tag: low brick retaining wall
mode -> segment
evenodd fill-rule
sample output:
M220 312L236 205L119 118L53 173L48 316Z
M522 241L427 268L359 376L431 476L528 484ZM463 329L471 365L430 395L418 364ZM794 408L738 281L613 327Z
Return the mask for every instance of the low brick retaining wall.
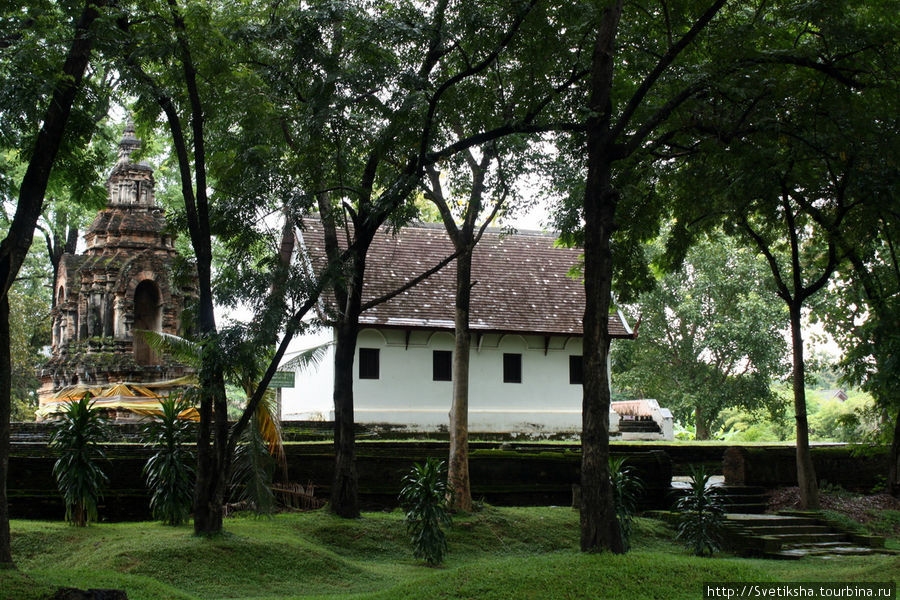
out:
M571 504L572 484L579 482L580 452L566 447L476 443L470 446L470 473L474 498L498 505L567 505ZM402 476L408 472L413 462L420 462L431 456L447 460L448 446L443 442L359 442L356 449L361 504L370 510L396 507ZM12 445L8 481L10 513L15 518L62 519L64 510L51 473L55 459L51 450L42 442L19 442ZM103 446L109 462L105 467L110 483L100 507L101 518L107 520L140 520L149 518L148 495L143 483L142 468L152 450L136 444L110 444ZM306 443L286 445L289 480L303 484L313 483L318 497L327 498L333 473L334 456L332 443ZM646 508L666 507L672 473L671 462L664 450L645 450L641 452L627 452L627 461L645 485L640 505ZM613 455L621 455L619 448L614 446Z
M853 491L868 492L884 484L888 470L889 448L885 446L860 448L845 445L811 446L811 455L820 486L824 481ZM796 450L794 446L764 447L731 447L726 450L723 465L724 481L730 485L747 485L773 488L797 485Z

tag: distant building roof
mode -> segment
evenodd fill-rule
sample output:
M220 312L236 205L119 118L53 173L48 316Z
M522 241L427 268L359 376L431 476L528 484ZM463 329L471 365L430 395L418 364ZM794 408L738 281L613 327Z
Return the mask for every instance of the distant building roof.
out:
M584 306L584 288L582 282L568 275L570 269L579 263L581 250L555 246L556 236L534 232L520 232L510 235L498 229L488 229L476 247L473 256L470 326L474 332L507 332L545 334L581 335ZM414 224L393 233L384 227L379 230L367 254L363 302L385 295L434 266L455 252L444 226L437 224ZM455 308L455 260L441 270L405 292L364 312L360 320L364 325L403 328L453 329ZM314 264L322 264L325 255L322 225L318 219L306 218L303 240ZM634 334L618 313L609 317L610 334L618 338L631 338Z

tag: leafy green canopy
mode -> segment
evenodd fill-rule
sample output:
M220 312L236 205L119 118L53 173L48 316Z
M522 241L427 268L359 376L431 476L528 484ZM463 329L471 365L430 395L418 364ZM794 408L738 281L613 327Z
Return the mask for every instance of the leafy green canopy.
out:
M628 309L641 320L638 339L618 345L613 357L614 381L624 394L634 397L655 398L671 409L680 422L695 424L698 439L706 439L721 426L718 415L725 408L739 407L752 409L763 406L774 408L779 402L770 388L772 380L785 374L787 365L784 360L787 350L783 332L787 309L779 303L772 302L768 266L753 252L736 246L733 241L719 236L701 242L689 251L681 270L662 274L656 288L639 296L638 302Z

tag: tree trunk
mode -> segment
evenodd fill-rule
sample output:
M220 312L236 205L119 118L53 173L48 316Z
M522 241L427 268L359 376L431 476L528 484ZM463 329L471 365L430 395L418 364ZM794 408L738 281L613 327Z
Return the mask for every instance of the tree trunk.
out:
M472 512L472 501L468 463L468 427L469 371L471 336L469 321L471 290L471 275L473 246L470 241L464 241L468 249L457 257L455 327L455 349L453 357L452 377L453 381L453 398L450 416L450 439L448 481L451 494L451 507L457 510ZM470 239L473 232L468 231Z
M11 387L11 367L10 352L0 352L0 566L12 566L11 543L7 491L7 477L9 461L10 443ZM4 294L0 299L0 348L6 349L10 347L9 309L8 297Z
M346 518L356 518L360 516L358 492L358 476L355 458L355 431L353 385L353 373L361 310L366 253L377 228L366 232L359 227L356 232L357 249L352 259L350 275L345 288L343 313L335 327L336 335L333 396L335 412L334 433L335 455L335 469L331 495L331 509L336 515Z
M581 551L611 551L622 554L625 549L617 521L609 475L609 419L610 397L608 366L609 343L608 318L611 294L612 262L610 240L614 224L616 193L612 187L612 140L608 139L612 101L611 95L616 33L622 9L621 1L605 8L598 27L592 57L591 86L589 102L590 116L587 122L587 176L584 206L585 236L584 256L585 306L583 328L583 379L581 494Z
M194 534L208 536L221 533L223 529L223 509L225 490L230 468L230 458L227 454L228 436L227 408L224 389L223 358L219 356L217 344L213 343L203 347L200 375L200 421L197 437L197 474L194 503ZM197 258L199 298L200 309L198 324L201 338L214 339L216 332L211 286L211 253L197 252Z
M9 451L9 421L11 414L11 385L9 359L8 293L30 248L35 228L42 209L47 183L67 125L76 94L80 87L91 53L93 38L89 31L93 23L99 16L98 8L104 5L103 1L95 0L86 4L75 26L74 36L59 78L47 107L28 166L21 182L15 214L6 236L0 243L0 300L4 323L1 327L0 340L3 357L0 372L0 459L0 552L0 565L11 564L11 552L9 534L9 519L6 495L6 485Z
M893 438L890 451L889 460L889 469L887 486L889 493L895 497L900 498L900 409L898 409L894 424Z
M335 463L334 478L331 493L331 510L339 516L346 518L356 518L360 516L358 496L358 476L355 459L355 447L353 383L353 372L358 332L358 313L352 320L342 321L336 326L336 340L334 366L334 389L333 396L335 412L334 423Z
M793 371L792 375L796 428L796 459L801 508L807 510L819 510L819 504L817 480L810 453L808 425L805 394L805 367L801 323L801 309L797 301L790 308L790 316L793 359Z
M708 423L701 407L696 405L694 410L695 426L695 440L708 440L710 436Z
M610 190L607 170L607 180L597 206L585 210L585 296L583 364L584 363L581 486L581 551L610 550L617 553L625 552L616 517L613 497L609 476L609 421L610 395L607 360L609 349L608 316L611 290L611 255L609 241L615 207L614 192ZM598 183L596 172L592 181L592 168L589 172L589 188Z

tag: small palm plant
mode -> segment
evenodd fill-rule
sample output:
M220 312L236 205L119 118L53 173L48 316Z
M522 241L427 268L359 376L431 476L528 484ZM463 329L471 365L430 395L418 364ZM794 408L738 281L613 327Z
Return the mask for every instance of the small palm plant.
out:
M259 421L259 411L251 417L251 424L243 433L241 443L236 447L231 483L238 500L247 505L258 515L272 515L275 511L275 496L271 489L276 460L270 452L270 448Z
M710 556L721 547L725 515L721 495L717 489L709 485L710 475L701 467L692 467L689 493L679 499L676 504L676 508L680 513L677 529L677 538L693 549L694 554L698 556Z
M626 552L630 547L630 538L632 531L632 523L637 504L637 499L643 488L641 481L636 476L632 468L625 465L625 458L609 458L610 483L612 487L617 521L624 548Z
M177 526L187 522L189 516L193 498L194 472L192 465L194 460L189 444L193 435L191 421L180 418L181 413L191 408L192 404L188 398L171 396L160 401L161 413L144 426L144 438L147 445L155 447L156 451L148 460L143 471L147 485L151 492L150 506L153 517L168 525Z
M80 400L70 402L63 412L50 437L50 446L60 454L53 468L53 473L66 508L65 519L80 528L97 519L97 508L103 486L108 482L108 478L97 463L97 459L105 459L105 454L98 444L106 437L105 420L93 404L91 395L87 392Z
M446 536L441 526L449 526L452 521L447 508L447 488L445 463L434 458L428 458L424 464L415 463L411 471L403 479L404 486L400 494L400 502L406 512L405 520L407 529L414 547L414 556L433 566L440 565L447 551Z

